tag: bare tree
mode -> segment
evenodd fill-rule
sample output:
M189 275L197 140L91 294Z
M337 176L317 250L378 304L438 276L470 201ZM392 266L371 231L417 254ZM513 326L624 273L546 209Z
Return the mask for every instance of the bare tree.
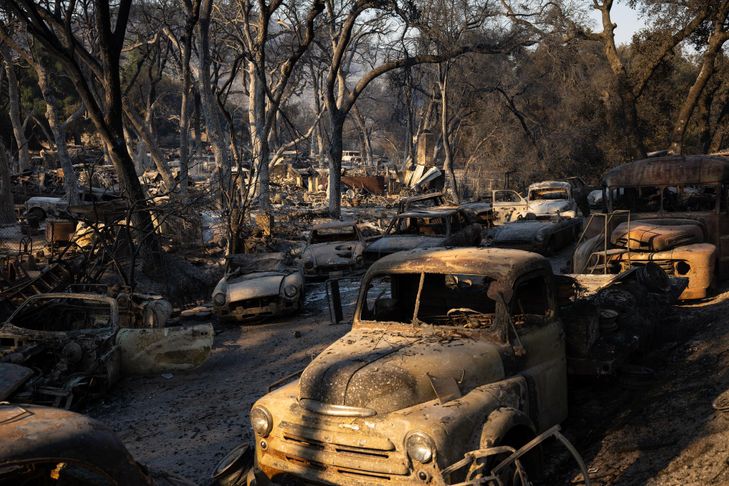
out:
M46 118L52 133L52 138L48 138L55 146L57 154L64 176L64 186L66 197L70 204L75 204L79 201L78 189L78 179L74 170L67 148L66 134L68 125L73 122L84 113L82 106L64 121L60 103L62 98L52 72L52 60L39 49L31 49L32 38L27 39L27 48L22 47L20 43L15 41L4 24L0 21L0 40L9 47L34 68L38 79L38 84L46 105Z
M671 143L669 151L678 155L683 152L683 143L687 126L692 115L698 103L702 92L715 71L716 60L720 53L723 46L729 39L729 0L723 0L716 5L711 20L712 30L709 36L706 49L703 54L701 66L698 74L683 102L671 135Z
M0 224L4 225L16 223L13 200L10 165L5 145L0 138Z
M48 54L60 62L83 102L89 116L117 173L121 187L130 204L134 208L133 219L135 229L143 236L139 240L143 258L149 269L158 267L160 262L159 241L152 228L152 221L141 185L136 175L133 162L125 144L124 133L122 91L120 76L120 62L132 0L120 0L113 13L109 3L102 0L96 0L90 5L80 6L74 2L57 1L50 4L40 5L30 0L7 0L7 5L35 39L42 44ZM91 49L77 35L76 18L79 14L93 16L95 44ZM97 99L96 92L101 93Z
M12 126L18 150L18 164L21 172L30 168L30 158L27 138L25 135L25 125L22 120L18 79L15 70L14 63L14 59L11 51L5 43L0 43L0 56L2 59L7 79L8 89L9 113Z

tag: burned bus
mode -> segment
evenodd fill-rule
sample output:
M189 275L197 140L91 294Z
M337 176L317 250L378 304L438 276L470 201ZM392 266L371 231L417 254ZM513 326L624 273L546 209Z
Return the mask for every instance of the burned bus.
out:
M729 157L696 155L655 157L622 165L608 171L603 180L603 197L605 213L592 216L578 244L573 260L574 273L616 273L652 261L660 266L670 275L688 278L688 285L680 297L684 300L705 298L716 279L729 277Z

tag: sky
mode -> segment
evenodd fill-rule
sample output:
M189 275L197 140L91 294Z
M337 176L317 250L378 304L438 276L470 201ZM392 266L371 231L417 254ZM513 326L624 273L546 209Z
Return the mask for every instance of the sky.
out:
M616 44L626 44L630 42L634 33L644 27L645 24L643 20L639 18L639 13L631 8L624 2L615 2L611 11L611 16L617 27L615 31ZM596 10L590 10L590 16L593 20L593 27L597 33L602 30L602 26L600 12Z

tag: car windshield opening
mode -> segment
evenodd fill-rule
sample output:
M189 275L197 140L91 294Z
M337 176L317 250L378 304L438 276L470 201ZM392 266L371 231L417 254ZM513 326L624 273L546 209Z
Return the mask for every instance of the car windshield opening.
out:
M564 189L539 189L533 190L529 193L529 200L565 200L569 199L569 193Z
M403 217L398 219L395 230L396 234L413 235L422 235L426 236L439 235L447 235L447 228L445 218L439 217Z
M351 227L322 228L313 230L311 236L310 241L312 244L344 241L355 241L357 237L354 227L350 226Z
M15 315L11 317L10 321L14 325L21 328L38 331L65 332L94 329L104 329L112 326L112 309L110 304L102 301L89 299L69 298L41 298L28 301L16 311Z
M492 280L487 277L476 275L426 273L423 277L420 298L417 298L421 282L421 274L394 274L374 277L368 282L360 317L363 320L382 322L414 323L472 328L490 327L495 321L496 303L487 296L487 290ZM417 300L419 305L415 316Z

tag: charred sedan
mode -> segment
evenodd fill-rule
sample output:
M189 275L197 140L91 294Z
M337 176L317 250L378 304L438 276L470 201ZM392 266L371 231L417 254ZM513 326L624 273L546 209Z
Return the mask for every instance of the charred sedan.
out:
M309 278L326 277L330 272L339 271L351 271L363 267L363 253L365 246L365 241L355 221L337 221L317 225L313 227L307 246L302 255L304 277Z
M526 218L521 220L490 229L485 239L485 245L501 248L511 248L532 251L547 255L552 255L576 240L580 230L581 224L580 218L555 218L551 220L544 220L533 218Z
M211 324L187 326L148 328L128 328L120 326L119 306L116 299L102 295L75 293L38 294L25 301L0 328L0 399L16 402L32 402L67 408L75 406L85 398L102 393L117 380L122 372L143 374L186 369L199 365L206 359L212 347L213 331Z
M430 208L412 210L397 215L391 222L383 236L369 245L365 250L365 262L371 263L382 257L396 252L417 249L451 246L458 247L479 245L481 238L482 225L473 222L467 213L461 208L454 206L438 206Z
M250 320L294 313L302 308L304 300L304 280L302 272L293 258L283 253L269 253L267 254L243 254L233 255L228 258L226 272L213 291L213 305L215 314L221 319Z

